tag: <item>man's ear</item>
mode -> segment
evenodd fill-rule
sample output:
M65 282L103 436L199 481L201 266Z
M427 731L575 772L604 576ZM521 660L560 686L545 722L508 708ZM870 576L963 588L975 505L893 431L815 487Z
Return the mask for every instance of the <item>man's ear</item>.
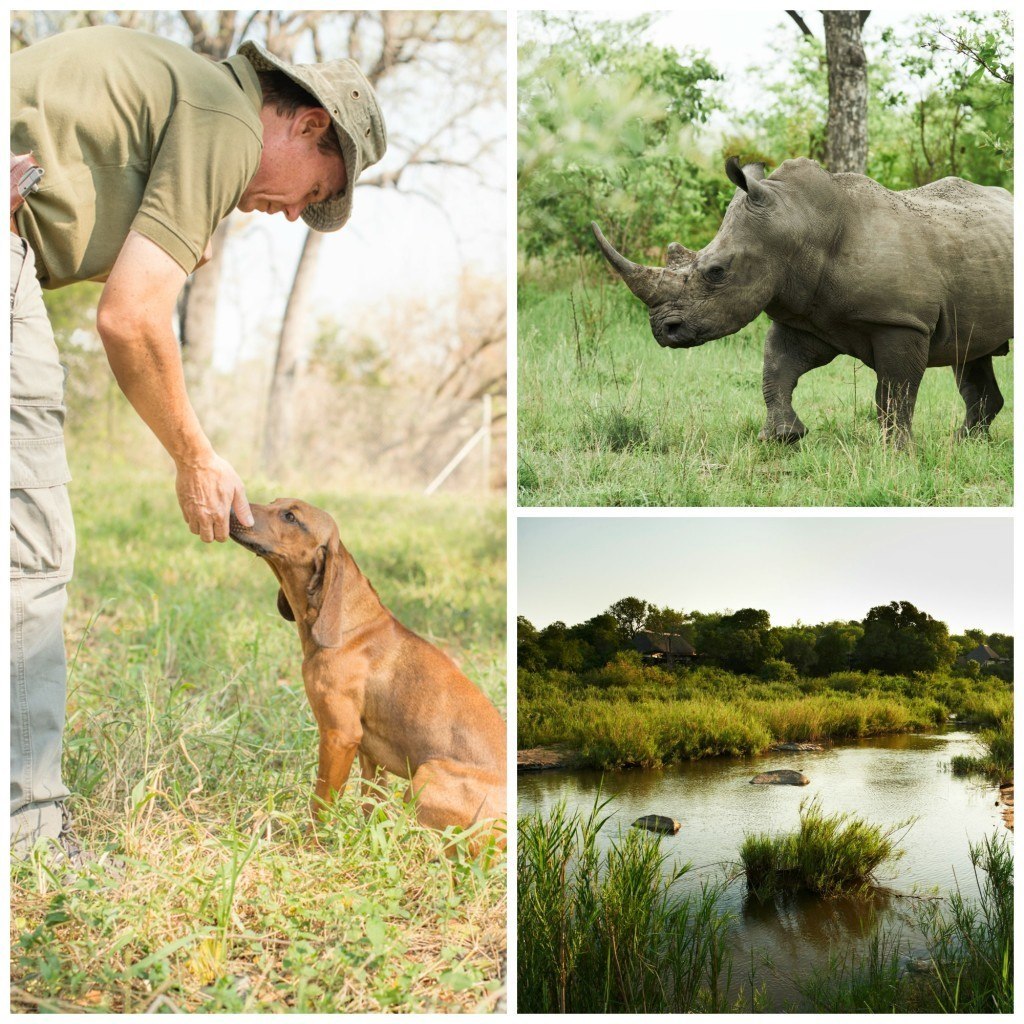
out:
M342 561L337 540L333 538L329 545L320 545L314 557L314 571L307 590L310 607L318 608L318 614L311 630L312 638L317 645L324 648L341 647L342 640Z
M294 622L295 616L287 599L284 593L283 588L279 588L277 599L277 608L281 616L286 620Z
M301 134L311 134L318 138L333 127L331 117L325 109L320 107L301 109L295 116L295 126Z

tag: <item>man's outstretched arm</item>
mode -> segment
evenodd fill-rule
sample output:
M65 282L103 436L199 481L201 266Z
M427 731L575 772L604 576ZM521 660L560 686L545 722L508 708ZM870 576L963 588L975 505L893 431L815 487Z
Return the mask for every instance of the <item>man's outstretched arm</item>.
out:
M97 312L97 326L111 368L122 391L174 460L177 472L176 489L181 511L192 532L206 542L227 540L231 510L245 526L253 523L242 480L230 465L213 451L187 396L179 346L171 326L174 307L186 277L181 267L156 244L133 230L128 237L105 284Z

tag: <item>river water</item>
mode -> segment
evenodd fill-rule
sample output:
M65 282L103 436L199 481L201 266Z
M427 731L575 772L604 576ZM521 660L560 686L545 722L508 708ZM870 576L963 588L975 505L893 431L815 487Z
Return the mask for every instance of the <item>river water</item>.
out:
M602 833L606 842L644 813L664 814L682 823L678 834L661 838L668 868L688 862L695 868L675 885L681 894L698 888L702 880L719 880L736 873L742 839L749 833L795 831L801 802L817 796L825 812L853 812L883 827L915 817L902 842L903 857L883 867L877 881L900 893L949 895L958 886L966 896L977 892L968 846L1002 828L995 786L954 777L947 768L954 754L978 753L974 736L960 731L940 734L879 737L842 744L821 752L767 754L742 758L711 758L665 769L613 772L549 771L518 775L518 813L546 813L561 799L573 810L590 811L598 794L614 798L604 812L612 814ZM924 942L915 924L915 900L892 897L824 900L804 895L761 905L747 894L742 876L728 886L721 906L733 916L730 933L735 991L753 969L757 984L764 984L773 1009L800 1009L799 984L815 970L828 970L830 958L860 949L877 928L899 929L912 956L924 955ZM756 773L775 768L797 768L812 780L805 786L750 786Z

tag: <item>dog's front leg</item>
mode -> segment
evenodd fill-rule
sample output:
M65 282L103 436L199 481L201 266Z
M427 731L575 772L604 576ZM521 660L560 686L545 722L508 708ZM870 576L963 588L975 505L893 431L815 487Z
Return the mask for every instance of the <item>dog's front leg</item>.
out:
M317 777L313 805L313 816L315 821L319 812L330 805L336 797L342 794L361 740L362 731L356 718L355 728L328 729L321 726L319 740L319 756Z

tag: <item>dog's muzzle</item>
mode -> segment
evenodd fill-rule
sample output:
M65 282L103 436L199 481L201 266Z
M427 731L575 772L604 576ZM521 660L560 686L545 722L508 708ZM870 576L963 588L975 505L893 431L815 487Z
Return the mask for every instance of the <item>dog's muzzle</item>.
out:
M259 556L266 556L271 552L253 537L251 528L243 526L232 511L229 517L229 536L242 546Z

